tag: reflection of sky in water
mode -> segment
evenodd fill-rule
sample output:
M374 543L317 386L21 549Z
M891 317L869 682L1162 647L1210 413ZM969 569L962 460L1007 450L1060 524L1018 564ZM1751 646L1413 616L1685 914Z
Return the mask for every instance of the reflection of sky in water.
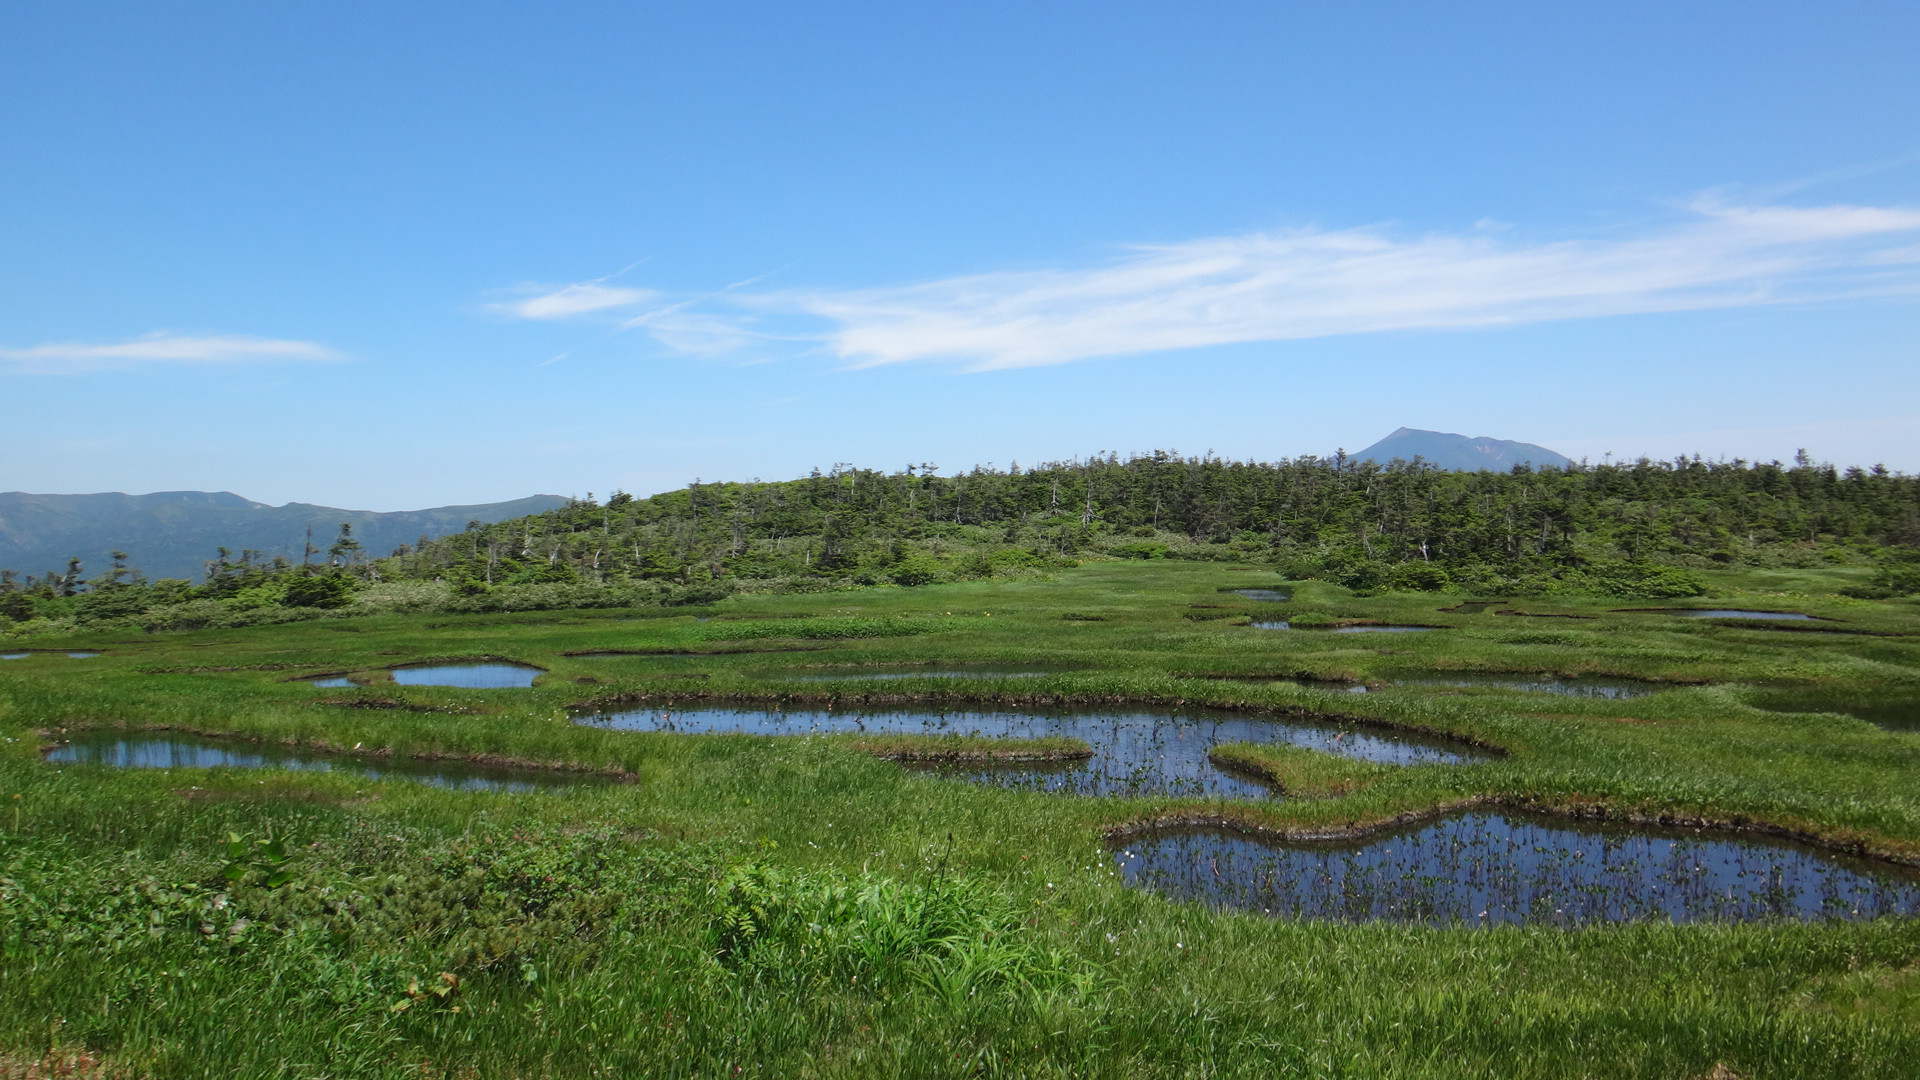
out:
M1249 599L1262 602L1288 602L1291 598L1291 593L1282 590L1262 588L1245 588L1231 590L1236 594Z
M1171 831L1129 842L1114 856L1126 883L1179 899L1195 899L1295 918L1464 924L1521 923L1570 924L1643 920L1682 922L1776 919L1849 919L1920 914L1920 877L1858 860L1842 860L1794 845L1680 830L1644 830L1577 824L1531 815L1469 812L1357 842L1283 845L1218 830Z
M542 673L541 669L524 665L500 663L470 663L405 667L392 669L393 681L400 685L447 687L480 689L522 688L531 686L535 677Z
M1083 794L1163 794L1263 798L1271 794L1267 785L1218 769L1207 757L1214 745L1231 742L1282 743L1312 748L1362 760L1401 764L1454 763L1485 758L1474 749L1440 740L1292 720L1249 718L1222 712L1114 709L1089 707L1024 710L957 711L885 709L865 711L785 710L716 706L681 709L649 709L609 712L579 717L577 722L626 730L777 735L859 732L1027 738L1067 737L1085 741L1094 754L1091 760L1063 765L1003 765L942 769L980 782Z
M45 756L48 762L100 764L115 767L152 769L265 768L295 771L340 772L363 776L371 780L399 779L459 790L525 793L581 782L578 778L549 775L538 771L486 767L460 762L403 760L369 763L358 759L299 754L248 744L226 744L215 740L174 737L128 737L113 735L83 736L55 748Z
M348 677L325 677L309 680L312 686L323 688L342 688L351 687L355 685Z

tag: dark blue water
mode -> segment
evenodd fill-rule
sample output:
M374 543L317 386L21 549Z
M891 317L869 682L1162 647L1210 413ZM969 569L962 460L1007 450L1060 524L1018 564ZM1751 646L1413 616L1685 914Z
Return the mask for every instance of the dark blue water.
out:
M1230 590L1236 594L1255 601L1266 602L1288 602L1291 598L1291 593L1281 590L1265 588L1243 588Z
M1920 914L1920 878L1902 869L1833 856L1794 844L1687 830L1609 827L1514 813L1467 812L1357 842L1280 844L1218 830L1171 831L1131 841L1114 855L1124 881L1176 899L1197 900L1297 919L1479 925L1506 923L1564 925L1650 920L1667 922L1844 919Z
M229 768L351 773L373 780L398 779L458 790L525 793L582 783L581 777L535 770L488 767L463 762L407 760L371 762L362 759L299 752L253 744L184 736L127 736L118 732L77 736L46 754L48 762L99 764L113 767L153 769L196 769Z
M393 682L401 685L491 689L531 687L534 678L543 673L541 668L509 663L463 663L404 667L392 669Z
M775 710L743 706L700 706L681 709L646 709L602 712L577 718L578 723L624 730L772 735L827 733L898 733L1019 738L1067 737L1085 741L1093 753L1091 760L1066 764L944 768L940 770L984 783L1090 795L1165 795L1264 798L1272 794L1266 784L1217 768L1207 757L1214 746L1232 742L1281 743L1312 748L1361 760L1399 764L1458 763L1485 760L1487 756L1466 745L1443 740L1294 720L1266 719L1209 711L1069 707L1030 710L944 711L929 709Z

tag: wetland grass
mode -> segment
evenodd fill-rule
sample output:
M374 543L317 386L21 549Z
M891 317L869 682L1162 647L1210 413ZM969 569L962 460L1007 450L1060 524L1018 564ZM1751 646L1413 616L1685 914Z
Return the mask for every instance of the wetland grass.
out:
M0 666L0 1046L7 1063L86 1057L112 1076L1003 1076L1698 1077L1901 1077L1920 1059L1920 1011L1913 1006L1920 920L1906 917L1481 927L1267 917L1127 888L1107 836L1180 821L1323 833L1459 811L1512 816L1520 805L1615 819L1775 830L1872 870L1920 860L1920 740L1829 712L1771 711L1753 704L1793 687L1846 685L1882 697L1911 691L1920 638L1753 632L1733 624L1612 612L1617 603L1556 596L1553 623L1460 613L1447 634L1274 633L1183 613L1247 579L1214 563L1098 562L1039 579L720 601L710 623L676 612L633 620L398 615L240 630L160 633L114 645L83 637L10 643L34 656ZM617 703L652 709L898 710L1036 716L1074 705L1124 715L1224 714L1404 739L1420 733L1505 751L1475 764L1363 763L1285 744L1216 743L1206 753L1266 771L1259 798L1163 790L1080 798L931 776L875 755L1080 752L1064 733L1025 743L917 730L764 736L609 730L573 718ZM165 733L433 760L435 755L628 774L639 783L578 785L554 795L446 788L331 769L122 769L43 762L41 747L67 739L149 740ZM1271 671L1353 685L1464 670L1647 680L1673 689L1637 697L1581 697L1410 685L1380 694L1198 675ZM285 678L509 655L550 673L515 689L379 685L386 709L327 707L350 693ZM1920 630L1913 606L1851 600L1777 571L1704 600L1727 610L1793 609L1891 636ZM1395 592L1365 597L1309 580L1287 584L1289 609L1385 626L1430 623L1444 598ZM893 672L911 665L1042 674L808 681L822 662Z

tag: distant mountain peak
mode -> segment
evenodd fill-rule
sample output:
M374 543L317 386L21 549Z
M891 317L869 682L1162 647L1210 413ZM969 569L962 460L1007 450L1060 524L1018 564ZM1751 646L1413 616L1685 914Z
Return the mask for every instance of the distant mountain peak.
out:
M1464 435L1411 428L1402 426L1371 446L1352 455L1354 461L1370 460L1384 464L1396 459L1411 461L1416 458L1448 471L1508 471L1515 465L1565 468L1573 463L1565 456L1538 445L1483 436L1468 437Z

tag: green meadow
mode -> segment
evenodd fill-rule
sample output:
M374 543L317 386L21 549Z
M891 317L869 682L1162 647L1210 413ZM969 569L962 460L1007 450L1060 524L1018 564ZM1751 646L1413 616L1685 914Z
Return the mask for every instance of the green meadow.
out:
M1270 565L1102 560L1022 578L786 595L738 594L703 607L367 616L226 629L101 632L15 640L0 681L0 1075L387 1077L763 1076L767 1077L1911 1077L1920 1058L1920 924L1913 920L1475 927L1301 920L1173 901L1121 884L1114 846L1149 824L1213 821L1271 837L1347 832L1476 804L1779 836L1882 862L1920 866L1920 735L1819 708L1823 700L1893 704L1920 698L1920 602L1844 597L1856 568L1700 571L1710 595L1673 601L1354 591L1322 581L1284 582ZM1476 764L1378 765L1277 744L1220 746L1214 758L1274 785L1275 798L1083 797L970 783L903 762L1083 754L1073 739L995 740L914 734L756 736L611 730L573 722L595 709L677 709L720 701L798 708L1178 706L1444 736L1487 751ZM143 737L215 737L342 768L122 768L42 760L50 747L110 730ZM464 689L396 684L392 669L431 660L510 660L542 669L532 688ZM464 790L409 782L393 763L542 771L565 783L535 791ZM1636 698L1569 697L1433 678L1496 674L1645 680L1663 688ZM1672 607L1808 613L1809 621L1684 617ZM1369 623L1431 627L1416 633L1339 633ZM1255 603L1235 588L1279 588L1290 600Z

